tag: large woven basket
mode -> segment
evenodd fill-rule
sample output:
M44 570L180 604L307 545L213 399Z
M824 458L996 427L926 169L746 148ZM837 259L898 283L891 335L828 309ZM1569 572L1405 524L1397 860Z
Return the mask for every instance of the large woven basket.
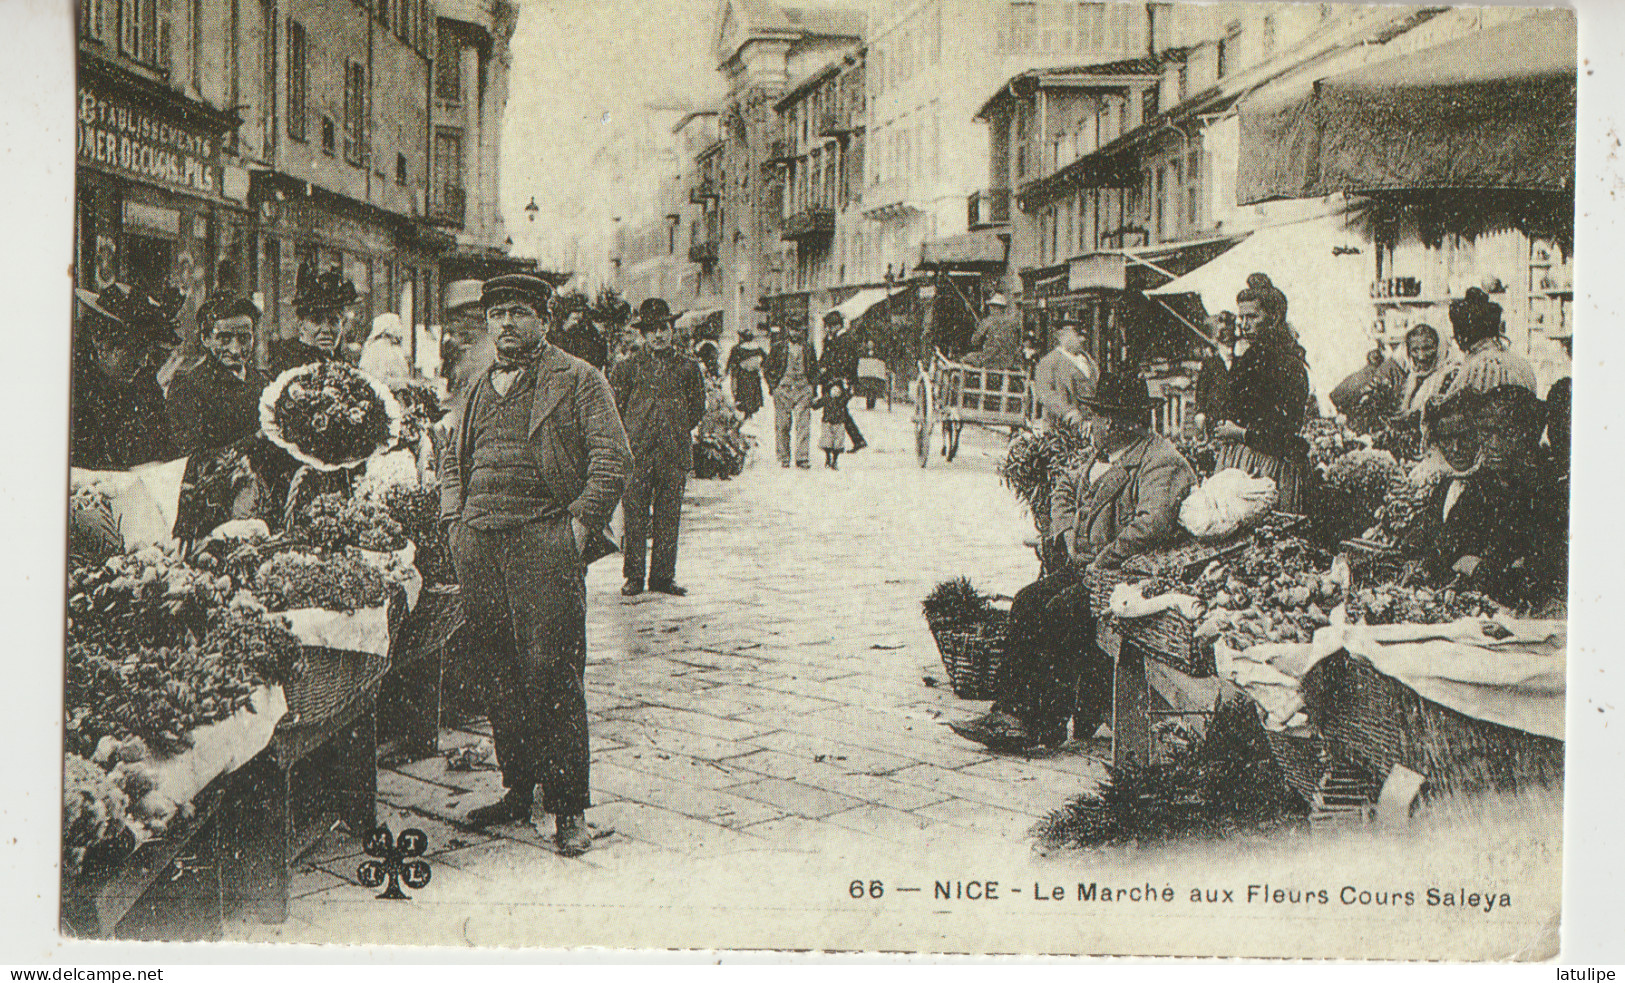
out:
M1176 611L1165 611L1148 617L1116 620L1115 625L1124 642L1133 644L1151 658L1191 676L1210 677L1217 672L1211 643L1197 643L1194 624ZM1088 581L1092 607L1098 618L1107 612L1111 591L1120 584L1137 582L1147 578L1147 574L1124 569L1106 570L1091 570ZM1211 557L1201 563L1210 562Z
M1426 699L1401 682L1382 673L1364 659L1342 652L1319 662L1301 684L1308 710L1331 750L1358 765L1380 781L1398 764L1424 776L1434 792L1449 794L1477 793L1487 791L1513 792L1562 786L1564 771L1564 742L1473 718Z
M1313 805L1320 791L1321 783L1329 768L1325 743L1319 736L1302 736L1265 730L1267 743L1287 785L1308 804Z
M359 701L373 698L390 665L389 658L373 654L306 645L302 653L306 668L300 678L284 687L289 711L279 726L285 730L318 727L342 715Z
M403 619L399 633L392 642L391 660L402 665L440 654L450 637L464 623L464 612L459 590L456 585L438 585L425 588L421 594L417 606Z
M994 682L1005 654L1008 637L1008 612L995 609L986 621L973 625L934 623L930 626L954 693L958 698L970 700L989 700L995 697Z

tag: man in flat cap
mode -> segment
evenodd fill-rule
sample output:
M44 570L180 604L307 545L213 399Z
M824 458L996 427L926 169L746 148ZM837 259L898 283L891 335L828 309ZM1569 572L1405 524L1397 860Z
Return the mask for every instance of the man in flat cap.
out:
M584 689L586 564L610 550L601 532L624 489L633 460L612 392L602 374L547 342L545 328L551 289L546 281L525 273L488 279L481 295L498 359L471 388L441 465L443 522L461 589L471 644L480 647L490 671L489 709L498 760L507 792L499 801L469 811L464 822L475 828L530 820L536 787L540 784L543 809L555 817L555 842L562 855L579 855L592 845L583 814L589 803L589 750Z
M76 324L73 355L70 459L73 466L104 470L124 470L145 463L176 458L164 413L164 396L153 367L181 342L174 326L174 307L123 284L113 283L98 294L83 289L76 292L82 306Z
M647 578L647 589L680 597L687 592L674 581L682 500L687 475L693 468L691 432L700 423L706 408L705 386L698 363L672 348L673 316L665 300L651 297L640 304L635 324L645 343L612 370L610 381L631 441L635 464L623 501L625 521L622 595L635 596L645 590L646 543L653 528L653 561Z
M299 337L282 340L270 346L270 375L273 379L289 369L316 362L343 360L342 345L347 310L359 300L355 285L335 267L316 274L308 263L298 271L293 305L299 324Z
M791 467L791 430L795 431L795 465L803 469L810 468L810 418L815 384L819 379L819 362L807 335L805 322L803 318L788 325L784 334L775 337L764 363L764 374L775 409L776 448L781 467Z

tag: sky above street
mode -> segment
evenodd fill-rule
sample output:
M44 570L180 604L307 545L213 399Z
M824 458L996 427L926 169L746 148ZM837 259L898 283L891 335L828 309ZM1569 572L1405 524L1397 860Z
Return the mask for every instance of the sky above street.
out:
M616 209L613 175L593 161L605 147L624 146L648 126L647 104L694 104L712 99L721 87L709 45L717 0L520 0L521 14L513 41L509 96L503 131L501 198L505 221L519 251L530 239L524 207L533 194L542 210L537 222L583 224Z

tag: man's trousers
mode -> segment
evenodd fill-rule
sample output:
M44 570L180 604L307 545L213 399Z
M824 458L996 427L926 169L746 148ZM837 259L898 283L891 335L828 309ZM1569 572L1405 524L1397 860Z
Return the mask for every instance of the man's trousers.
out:
M814 393L810 386L793 389L781 385L774 393L776 443L777 455L781 464L788 465L791 461L791 448L790 437L793 420L796 440L795 457L796 463L810 463L810 437L811 405Z
M554 814L579 814L589 806L589 747L583 676L585 661L585 569L567 516L488 532L458 522L450 542L470 640L489 665L489 709L498 761L507 788L528 795L540 784L545 811Z
M994 709L1018 717L1032 736L1039 739L1064 730L1069 717L1076 717L1079 738L1087 738L1111 713L1113 665L1099 648L1095 636L1096 621L1087 584L1075 567L1068 565L1018 591L1012 603L1006 655L996 674Z
M682 501L688 472L679 467L640 460L636 461L622 500L624 516L623 577L640 585L645 582L646 547L652 532L653 539L652 564L648 572L648 584L671 584L675 576Z

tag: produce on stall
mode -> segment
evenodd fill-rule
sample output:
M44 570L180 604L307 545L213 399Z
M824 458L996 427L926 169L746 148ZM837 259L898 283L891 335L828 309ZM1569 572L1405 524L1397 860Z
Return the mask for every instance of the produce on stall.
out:
M997 470L1001 483L1017 495L1033 517L1040 535L1047 535L1050 507L1050 497L1057 479L1091 452L1092 446L1088 438L1081 430L1063 425L1051 425L1042 430L1021 432L1011 440Z

